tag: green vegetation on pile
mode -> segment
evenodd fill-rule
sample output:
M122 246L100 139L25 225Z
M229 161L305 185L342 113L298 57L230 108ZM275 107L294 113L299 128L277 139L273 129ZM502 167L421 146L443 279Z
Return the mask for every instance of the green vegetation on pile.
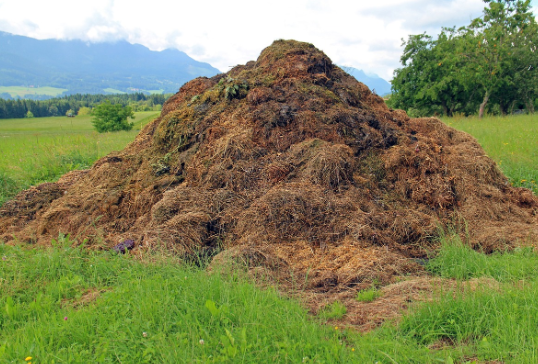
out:
M136 114L133 130L127 132L107 133L100 134L95 132L89 115L72 118L60 117L25 119L10 119L0 120L0 205L20 191L30 186L45 182L53 182L68 171L76 169L87 169L99 158L115 150L122 150L129 142L133 141L141 126L145 125L159 114L155 112L141 112Z

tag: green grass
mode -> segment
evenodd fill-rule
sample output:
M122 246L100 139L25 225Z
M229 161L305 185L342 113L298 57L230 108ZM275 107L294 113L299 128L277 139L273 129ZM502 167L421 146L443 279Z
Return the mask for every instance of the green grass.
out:
M445 237L442 241L440 251L436 254L435 258L429 261L427 266L428 270L435 274L445 278L451 278L460 280L464 280L481 277L489 277L501 282L505 282L523 280L535 280L538 276L538 256L532 247L518 248L511 251L503 252L495 252L489 256L471 249L468 245L464 244L458 236L454 236L449 238Z
M22 98L27 94L46 95L55 97L60 95L64 92L69 90L65 89L52 87L34 87L32 88L24 86L0 86L0 93L8 93L14 98L18 96Z
M380 297L381 296L381 292L380 292L374 287L369 289L357 292L356 300L360 302L371 302Z
M322 309L318 315L320 317L326 320L331 319L339 319L343 317L347 312L347 307L338 301L334 301L334 302L326 306Z
M474 360L501 360L507 363L535 363L538 355L538 272L510 275L494 290L484 284L474 291L464 281L456 291L438 288L434 302L415 304L399 325L388 324L368 334L321 324L326 319L343 317L345 306L336 301L324 311L338 315L312 317L295 301L280 295L276 289L258 289L244 274L212 274L157 252L141 261L132 257L87 250L82 247L72 247L68 238L60 237L50 249L0 245L0 363L22 363L27 356L33 357L32 363L247 363L268 362L301 363L470 363ZM483 265L492 267L489 275L495 276L513 263L512 253L483 257ZM460 262L476 258L475 253L456 243ZM517 257L521 266L531 266L537 257L528 252ZM437 265L446 267L435 273L455 277L448 264ZM468 265L467 277L483 275ZM447 239L440 253L450 246Z
M451 352L451 358L477 358L482 361L489 360L496 360L508 363L538 363L538 277L537 263L538 255L533 249L527 248L487 255L472 250L457 237L444 237L439 251L426 267L431 272L442 277L456 279L456 291L438 286L437 298L433 303L416 306L411 314L405 317L398 327L399 334L418 345L431 345L437 343L443 343L448 346L444 351ZM491 277L499 283L484 281L474 288L462 279Z
M355 354L350 345L344 342L345 332L316 324L296 302L283 298L273 289L261 291L240 275L224 276L217 273L209 274L202 270L183 265L176 260L156 255L145 262L104 252L99 253L57 244L57 248L28 250L23 248L0 245L0 274L1 278L0 303L0 363L23 363L25 357L32 356L32 363L166 363L227 362L231 363L282 362L288 363L315 362L352 362Z
M74 169L85 169L90 167L94 161L114 150L120 150L133 140L140 129L159 114L155 112L140 112L135 115L135 128L128 132L106 133L100 134L94 131L90 116L78 116L74 118L59 117L24 119L4 119L0 121L0 205L19 191L32 185L56 180L65 173Z
M475 137L485 150L488 155L496 161L501 169L510 179L514 186L528 187L538 193L538 114L533 115L524 115L500 117L485 117L481 119L474 117L444 118L443 121L454 128L467 132Z

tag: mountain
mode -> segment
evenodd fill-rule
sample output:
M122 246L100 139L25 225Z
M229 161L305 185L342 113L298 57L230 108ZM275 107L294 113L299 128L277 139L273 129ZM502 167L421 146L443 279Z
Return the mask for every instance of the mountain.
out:
M47 86L68 89L67 93L103 93L105 89L113 89L125 92L144 90L162 90L166 93L175 92L186 82L200 76L213 76L221 72L207 63L197 61L177 49L167 49L159 52L150 50L144 46L121 41L110 43L89 43L79 40L41 40L0 32L0 86Z
M350 67L342 67L345 71L351 75L360 82L364 83L366 85L373 91L379 95L383 96L391 92L391 84L384 79L376 75L367 75L364 71Z

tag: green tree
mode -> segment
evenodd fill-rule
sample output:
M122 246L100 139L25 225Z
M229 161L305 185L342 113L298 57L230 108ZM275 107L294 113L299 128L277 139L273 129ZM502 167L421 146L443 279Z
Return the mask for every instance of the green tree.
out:
M503 115L512 110L517 103L524 103L530 112L534 112L534 103L538 95L538 28L534 17L530 10L530 0L483 0L487 5L482 16L473 20L468 26L457 29L445 27L436 39L425 34L409 36L408 41L403 43L405 47L401 60L403 67L395 71L392 87L391 107L407 109L411 116L431 115L435 113L442 113L449 116L456 112L479 113L480 118L492 102Z
M34 114L30 111L29 110L26 114L26 118L34 118Z
M482 101L479 107L479 117L483 116L488 100L494 95L501 96L500 101L501 110L512 101L508 95L515 97L517 87L514 82L514 71L516 67L517 57L523 45L521 41L534 27L535 20L530 8L530 0L484 0L488 5L484 10L484 16L473 20L467 28L467 33L463 36L465 48L461 55L468 59L467 66L467 74L472 75L475 83L482 89Z
M78 111L77 115L81 116L84 115L89 115L91 111L92 110L88 107L80 107L80 109Z
M422 116L441 113L451 117L455 111L464 111L472 100L473 92L466 92L470 88L467 81L462 75L460 71L463 62L461 58L456 56L455 50L460 47L459 42L459 34L454 28L444 28L437 39L425 34L409 36L408 42L402 42L405 47L401 60L404 67L396 70L392 83L393 93L391 99L391 106L397 108L407 108L412 116Z
M134 119L134 114L130 106L123 106L120 104L112 104L108 99L106 101L98 105L93 109L92 114L93 115L92 122L97 131L101 133L104 132L126 130L131 130L134 125L133 121L130 123L126 120L129 118Z

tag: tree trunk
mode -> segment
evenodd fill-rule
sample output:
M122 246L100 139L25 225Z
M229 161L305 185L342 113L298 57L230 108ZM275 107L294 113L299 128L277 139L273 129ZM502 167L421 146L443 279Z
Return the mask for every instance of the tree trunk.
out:
M513 111L516 103L518 101L514 100L513 100L510 106L510 114L513 115Z
M442 105L444 113L445 116L449 117L451 116L449 112L449 110L445 102L443 102Z
M534 104L532 98L528 97L530 98L527 98L525 104L526 102L527 111L529 114L533 114L535 113Z
M480 105L479 112L479 117L480 119L483 118L483 114L484 114L485 107L489 99L489 91L486 90L483 101Z

